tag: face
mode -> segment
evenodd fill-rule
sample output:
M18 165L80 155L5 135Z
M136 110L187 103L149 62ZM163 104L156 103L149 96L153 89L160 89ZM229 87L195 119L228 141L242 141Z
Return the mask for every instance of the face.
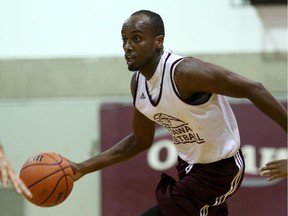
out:
M154 63L158 59L159 61L159 48L162 48L163 36L157 36L153 35L153 33L150 22L149 18L144 15L136 15L131 17L125 21L122 27L122 31L121 31L123 43L123 50L124 48L126 62L130 71L147 71L154 67Z

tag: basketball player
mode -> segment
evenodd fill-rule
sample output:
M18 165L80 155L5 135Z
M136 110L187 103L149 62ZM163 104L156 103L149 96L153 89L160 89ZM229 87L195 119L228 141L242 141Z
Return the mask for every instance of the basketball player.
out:
M124 23L121 31L126 62L129 70L135 72L131 81L131 91L134 99L133 132L118 142L111 148L81 163L75 163L71 162L76 180L87 174L127 160L146 150L152 145L153 141L156 122L169 130L178 151L178 168L179 179L175 180L166 174L162 174L160 182L156 190L157 205L142 214L144 216L228 216L227 198L236 192L242 181L244 170L244 162L240 147L240 141L238 127L233 113L225 96L248 99L263 112L287 131L287 111L261 84L248 79L219 66L190 57L184 57L165 51L163 46L165 33L163 21L159 15L150 11L143 10L133 13ZM192 39L186 43L193 43Z
M287 170L287 159L283 159L281 160L276 160L268 162L264 167L260 168L260 175L263 176L267 177L267 180L270 181L277 179L286 178L288 177Z
M0 181L6 189L7 186L8 188L8 184L11 183L15 190L18 194L23 194L29 197L33 197L31 193L22 181L15 172L10 162L7 158L3 147L1 143L0 144Z

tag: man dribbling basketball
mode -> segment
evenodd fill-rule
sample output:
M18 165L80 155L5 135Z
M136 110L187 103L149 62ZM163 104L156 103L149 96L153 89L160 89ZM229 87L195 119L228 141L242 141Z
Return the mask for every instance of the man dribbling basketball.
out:
M164 173L156 190L157 205L141 215L144 216L228 216L227 198L235 193L240 186L244 172L244 161L240 147L240 137L236 120L232 110L225 96L248 99L265 114L276 122L287 132L287 110L260 83L250 80L222 67L190 57L179 56L173 53L164 51L164 25L161 17L156 13L145 10L141 10L132 14L124 23L121 31L126 62L129 70L134 72L131 82L131 90L134 102L134 110L132 123L133 127L133 132L118 142L111 148L81 163L70 163L74 171L74 179L76 180L87 174L127 160L148 149L153 144L156 123L160 124L170 132L178 152L178 167L179 179L175 180ZM181 134L175 133L181 130Z

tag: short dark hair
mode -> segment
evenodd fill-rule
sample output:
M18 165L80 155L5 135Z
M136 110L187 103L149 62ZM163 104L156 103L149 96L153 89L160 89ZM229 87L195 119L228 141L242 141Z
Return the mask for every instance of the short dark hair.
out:
M153 33L157 36L161 35L165 36L165 32L164 23L160 15L154 12L147 10L140 10L135 12L130 16L132 16L142 14L148 17L149 17L150 21L152 26L151 26L153 30Z

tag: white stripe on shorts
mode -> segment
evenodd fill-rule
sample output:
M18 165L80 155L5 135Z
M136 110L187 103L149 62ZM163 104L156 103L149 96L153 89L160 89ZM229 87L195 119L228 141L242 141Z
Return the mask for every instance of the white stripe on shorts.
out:
M244 167L244 163L240 155L239 151L238 150L234 157L235 162L239 169L238 173L237 174L234 178L231 183L231 187L229 191L225 194L221 196L216 198L215 202L212 206L220 205L221 204L225 202L227 197L235 192L235 191L239 185L241 178L243 174ZM206 216L208 215L208 211L209 205L206 205L200 209L200 216Z

